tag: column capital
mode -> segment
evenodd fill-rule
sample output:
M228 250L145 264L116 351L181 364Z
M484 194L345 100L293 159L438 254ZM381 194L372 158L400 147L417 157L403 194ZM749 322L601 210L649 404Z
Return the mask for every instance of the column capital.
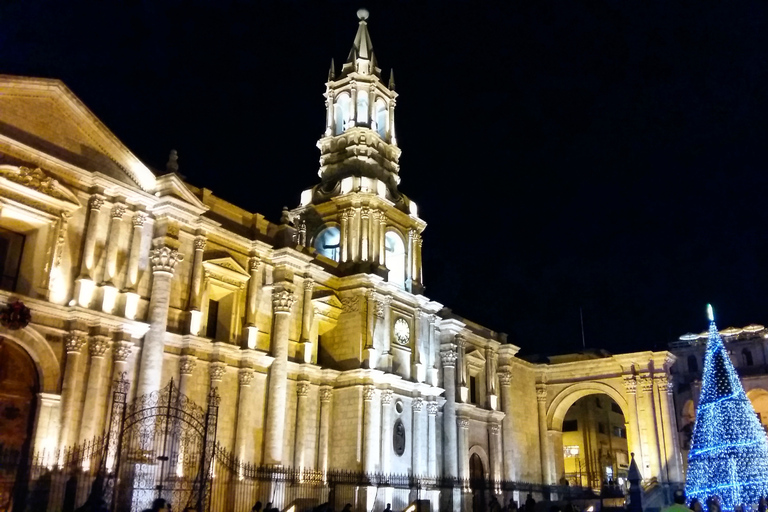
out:
M147 214L141 211L136 211L133 216L132 220L132 224L134 228L139 228L143 227L147 219Z
M653 376L656 381L660 392L665 392L669 394L672 394L674 388L672 379L670 379L669 375L665 373L661 373Z
M363 395L364 401L372 401L374 397L375 393L375 387L371 385L366 385L363 389Z
M255 376L255 371L250 368L241 368L238 373L238 381L240 386L244 387L248 387L251 383Z
M121 220L124 215L126 211L126 207L125 205L120 203L115 203L111 212L111 217L112 219Z
M309 393L310 387L310 386L309 382L305 381L299 381L297 384L296 389L298 398L299 397L307 397Z
M163 245L151 250L149 255L152 267L153 273L162 272L173 274L177 263L183 260L183 255L176 250L164 245Z
M536 387L537 397L537 401L540 403L545 403L547 399L547 389L545 384L537 384Z
M126 362L130 356L133 348L133 343L126 341L120 341L118 342L113 342L113 357L115 362Z
M315 285L315 281L310 278L306 278L303 283L303 287L305 292L312 292L313 289Z
M90 196L89 202L89 206L91 210L99 211L104 204L105 200L104 196L97 194Z
M463 349L466 348L466 340L464 336L460 333L456 333L454 336L454 340L456 344L459 349Z
M455 350L455 346L451 346L446 350L441 350L440 355L443 367L455 367L458 357L457 351Z
M370 214L370 210L367 208L362 208L361 211L361 218L364 220L368 219L368 218Z
M496 422L493 422L488 424L488 430L491 435L499 435L500 431L500 424Z
M88 345L90 356L93 358L102 358L105 354L109 346L107 338L100 336L95 336L90 339Z
M273 291L272 297L274 312L277 313L290 313L292 307L296 300L293 291L286 289L277 289Z
M627 393L632 395L636 394L637 388L637 381L634 375L631 375L623 377L624 386Z
M439 409L438 403L435 401L428 401L427 404L427 409L428 415L432 416L436 416L437 413Z
M641 389L644 393L652 393L653 389L653 377L650 375L645 375L639 378Z
M467 430L469 427L469 419L464 417L457 417L456 422L457 420L457 426L461 429Z
M501 385L506 386L510 385L512 382L512 378L511 367L507 366L503 366L497 374Z
M179 371L181 375L192 375L196 367L197 357L189 355L185 355L180 358L179 365Z
M226 368L226 363L220 362L215 362L210 364L209 369L209 374L212 387L214 382L220 382L223 378Z
M393 391L390 389L386 389L381 391L381 401L382 405L386 405L387 406L391 405L393 397Z
M261 264L261 258L257 256L254 255L249 258L248 263L249 271L253 272L258 270Z
M333 393L332 388L325 386L321 388L319 394L320 402L323 403L328 403L331 401Z
M206 237L202 236L199 236L194 239L194 245L195 251L204 251L207 245L207 241Z
M414 412L421 412L423 408L424 402L423 398L421 397L414 397L412 401L412 408Z
M86 343L87 338L84 334L78 331L70 331L67 335L64 342L65 344L65 349L67 353L79 354L81 350Z

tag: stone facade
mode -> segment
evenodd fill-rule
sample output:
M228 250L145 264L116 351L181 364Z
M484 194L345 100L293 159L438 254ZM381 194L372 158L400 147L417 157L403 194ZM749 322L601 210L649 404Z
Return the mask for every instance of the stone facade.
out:
M400 172L394 113L397 96L392 78L384 84L372 51L365 14L362 10L353 50L338 76L332 66L326 86L327 128L317 144L321 151L320 184L302 193L299 207L285 211L277 224L220 199L210 191L183 182L173 152L165 175L155 176L60 81L0 76L0 227L4 236L25 236L15 282L0 293L0 303L21 299L33 312L32 324L21 330L0 329L0 336L27 352L38 373L32 449L52 451L97 436L105 429L113 381L125 371L131 383L129 399L155 391L173 379L187 397L203 405L212 386L222 395L217 439L240 459L254 464L470 478L470 458L477 455L488 478L555 484L562 473L562 419L569 405L587 393L606 393L620 404L630 424L629 443L643 460L644 476L680 482L679 452L669 436L674 426L667 396L669 367L674 359L667 352L630 354L590 363L533 364L520 359L506 337L460 317L424 295L421 251L424 228L416 204L399 191ZM393 449L394 424L404 426L405 446L401 454ZM459 509L461 502L451 497L450 508Z

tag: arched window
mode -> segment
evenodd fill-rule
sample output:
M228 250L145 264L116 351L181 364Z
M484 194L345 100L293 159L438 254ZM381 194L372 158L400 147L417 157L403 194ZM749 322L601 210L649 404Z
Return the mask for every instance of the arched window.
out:
M332 260L337 262L339 261L340 231L338 227L334 226L330 226L322 230L317 236L315 240L315 248L318 253Z
M699 370L698 363L697 359L695 355L691 354L692 355L689 355L687 359L688 363L688 369L689 373L698 373Z
M381 138L386 138L387 120L387 110L385 102L380 98L376 100L375 109L375 128L377 132Z
M368 114L369 102L368 93L364 91L358 91L357 96L357 116L356 120L357 124L368 124L369 122Z
M750 350L748 348L744 348L742 351L742 362L744 366L753 366L753 357Z
M404 287L405 277L405 248L403 240L395 231L387 231L385 238L385 267L389 270L388 277L388 282L395 284L400 287Z
M336 100L334 108L335 119L334 123L335 127L334 135L338 135L344 132L347 128L347 124L350 118L350 96L346 93L341 93Z

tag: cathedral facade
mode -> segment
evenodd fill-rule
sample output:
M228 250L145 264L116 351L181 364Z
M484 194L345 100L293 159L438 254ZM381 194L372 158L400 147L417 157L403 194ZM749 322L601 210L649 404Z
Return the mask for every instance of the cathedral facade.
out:
M426 227L415 202L399 191L400 171L395 116L397 97L392 74L385 83L373 52L366 12L361 10L352 52L339 70L332 65L326 85L326 128L317 144L321 154L318 185L301 193L299 205L272 222L182 180L172 152L166 174L156 174L138 159L58 80L0 76L0 233L3 271L0 304L22 303L32 316L24 325L3 323L0 334L6 390L21 382L18 393L0 393L0 397L21 412L0 429L3 445L19 445L28 453L52 453L90 440L108 431L113 419L115 381L127 382L127 404L157 392L173 381L179 393L204 407L215 389L219 413L215 440L238 460L255 466L320 471L349 470L367 474L400 474L467 481L479 476L490 481L558 485L563 471L562 421L569 406L588 393L606 393L620 405L628 425L629 443L647 480L681 482L682 470L668 380L674 356L664 351L628 354L598 363L539 365L522 360L504 335L460 317L423 294L422 234ZM458 510L468 507L469 487L426 493L434 508ZM391 490L378 493L362 488L355 498L355 509L372 510L392 499Z

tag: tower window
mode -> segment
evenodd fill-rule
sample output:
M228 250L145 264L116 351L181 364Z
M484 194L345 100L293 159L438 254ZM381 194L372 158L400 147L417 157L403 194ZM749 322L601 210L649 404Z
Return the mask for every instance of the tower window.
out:
M210 300L208 304L208 309L206 331L206 338L216 339L217 331L218 318L219 306L219 302L215 300Z
M369 100L367 92L358 90L357 97L357 116L356 120L357 124L369 124Z
M381 138L385 138L387 130L387 116L388 114L385 102L381 99L377 99L375 104L376 108L375 119L375 128L377 132Z
M385 265L388 270L388 281L400 287L404 287L405 277L405 248L403 240L398 234L393 231L387 231L385 238Z
M469 376L469 397L470 403L477 404L477 384L475 376Z
M315 248L318 253L334 261L338 262L340 258L340 229L334 225L323 230L316 236L315 243Z
M350 105L351 101L349 95L346 93L342 93L337 97L334 109L334 132L336 136L346 131L350 117Z

